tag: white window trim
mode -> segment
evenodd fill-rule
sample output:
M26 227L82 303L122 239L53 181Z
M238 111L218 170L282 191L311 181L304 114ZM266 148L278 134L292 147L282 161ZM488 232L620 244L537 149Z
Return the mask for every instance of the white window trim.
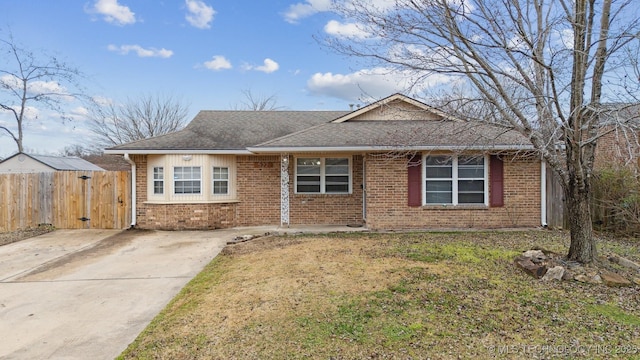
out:
M230 171L231 171L228 166L218 166L214 165L212 166L211 167L211 196L216 197L221 197L225 196L225 197L229 195L230 185ZM225 179L216 179L214 178L214 174L215 168L226 169L227 171L227 178ZM227 193L215 193L215 184L216 180L218 182L222 182L222 181L226 182Z
M483 158L484 163L483 168L484 177L483 179L484 191L484 200L482 204L478 203L458 203L458 159L459 155L437 154L424 154L422 157L422 176L421 178L422 182L421 186L422 190L422 202L423 206L489 206L489 156L484 154ZM426 203L426 183L428 179L426 177L426 158L430 156L444 156L451 157L452 161L452 175L451 179L452 183L452 203ZM469 156L464 154L460 156Z
M179 196L200 197L204 195L203 185L202 166L198 165L177 165L172 167L172 196ZM194 181L196 180L200 181L200 193L176 193L176 181ZM200 178L198 179L175 179L176 168L187 168L185 167L199 168Z
M304 195L318 195L322 194L335 195L351 195L353 190L352 185L353 181L352 170L352 156L345 156L337 155L335 156L300 156L295 158L293 163L294 169L294 193ZM319 158L321 162L320 167L320 192L298 192L297 181L298 183L298 173L297 158ZM327 158L336 159L348 159L348 192L325 192L326 184L326 169L325 162Z
M166 191L165 190L166 170L165 172L164 166L153 166L151 171L152 175L152 194L159 197L164 195ZM156 193L155 190L155 186L156 182L161 182L162 184L162 192L160 193ZM162 169L162 178L160 179L156 179L155 176L156 175L155 170L157 169Z

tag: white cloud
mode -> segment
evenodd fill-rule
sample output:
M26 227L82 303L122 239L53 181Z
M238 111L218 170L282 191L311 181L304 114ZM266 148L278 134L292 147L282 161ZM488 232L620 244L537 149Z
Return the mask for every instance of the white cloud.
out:
M266 58L263 63L263 65L257 66L246 64L242 67L246 70L251 70L260 71L266 73L271 73L277 71L279 68L279 64L275 61L269 58Z
M30 94L47 94L64 95L68 95L67 89L59 83L55 81L30 81L27 85L27 89ZM0 77L0 87L11 89L20 89L22 86L22 81L16 77L12 75L4 75Z
M230 61L225 58L226 57L219 55L215 55L217 56L213 56L212 60L208 61L204 63L204 66L208 69L216 71L227 69L231 69L232 65Z
M188 22L193 26L200 29L207 29L211 27L210 23L211 23L216 12L213 8L202 1L196 0L185 0L187 7L188 13L185 17Z
M279 68L279 64L273 60L272 59L266 58L262 66L259 66L255 67L256 72L257 71L261 71L267 73L271 73L277 71Z
M338 21L334 20L330 20L324 27L324 31L328 34L339 37L354 39L366 39L371 37L371 34L364 30L362 24L350 23L342 23Z
M561 30L559 35L560 39L560 41L564 46L567 49L573 49L574 47L574 33L572 29L568 28L568 29Z
M12 75L2 75L4 76L0 76L0 87L5 88L14 89L18 89L21 85L21 81L16 77Z
M109 98L102 96L94 96L91 98L93 102L94 102L100 106L104 106L109 105L114 103L114 101L110 98Z
M67 90L56 81L34 81L29 84L29 91L32 93L40 93L63 94L67 94Z
M92 8L89 9L88 12L98 13L104 16L105 21L119 25L126 25L136 23L135 13L130 10L128 6L125 6L118 3L118 0L97 0Z
M108 45L108 50L119 53L126 56L130 52L134 52L140 57L155 57L168 58L173 55L173 51L162 48L163 49L149 48L144 48L138 45L123 45L119 46L113 45Z
M314 74L307 82L307 88L311 94L322 95L342 99L348 101L369 101L382 98L397 92L404 93L410 89L417 90L425 89L451 82L454 78L444 75L435 74L422 79L420 84L414 86L414 79L416 74L409 72L401 72L379 67L378 68L366 69L347 74L319 73Z
M306 0L305 2L301 3L292 4L283 15L286 21L290 23L297 23L301 19L315 14L319 12L329 11L332 6L332 0Z

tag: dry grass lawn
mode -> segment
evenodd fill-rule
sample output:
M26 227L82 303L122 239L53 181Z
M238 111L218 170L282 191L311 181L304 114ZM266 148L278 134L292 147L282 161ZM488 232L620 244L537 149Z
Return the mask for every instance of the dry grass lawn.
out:
M640 287L616 288L572 282L542 283L514 267L512 260L520 252L536 246L563 253L568 247L567 233L548 231L521 231L515 232L456 232L371 234L367 233L266 237L228 247L197 277L191 282L122 355L122 359L330 359L571 358L640 358ZM602 251L612 251L639 262L638 242L607 241L600 244Z

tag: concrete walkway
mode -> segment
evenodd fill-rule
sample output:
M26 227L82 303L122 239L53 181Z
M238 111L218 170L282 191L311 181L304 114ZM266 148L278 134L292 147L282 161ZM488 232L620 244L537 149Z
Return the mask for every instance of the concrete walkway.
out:
M364 230L360 228L315 226L300 228L257 227L210 231L168 231L58 230L41 236L0 247L0 359L112 359L121 353L184 286L220 252L229 240L242 235L257 235L276 232L283 233L349 231Z

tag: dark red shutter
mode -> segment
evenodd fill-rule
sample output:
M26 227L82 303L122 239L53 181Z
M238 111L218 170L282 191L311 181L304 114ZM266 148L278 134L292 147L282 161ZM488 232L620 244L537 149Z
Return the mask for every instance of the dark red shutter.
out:
M409 159L407 171L408 173L408 206L413 207L417 207L422 205L422 192L421 194L422 185L421 155L414 155Z
M500 207L504 206L504 168L503 161L495 155L490 156L490 172L489 176L490 180L489 188L490 196L490 207Z

